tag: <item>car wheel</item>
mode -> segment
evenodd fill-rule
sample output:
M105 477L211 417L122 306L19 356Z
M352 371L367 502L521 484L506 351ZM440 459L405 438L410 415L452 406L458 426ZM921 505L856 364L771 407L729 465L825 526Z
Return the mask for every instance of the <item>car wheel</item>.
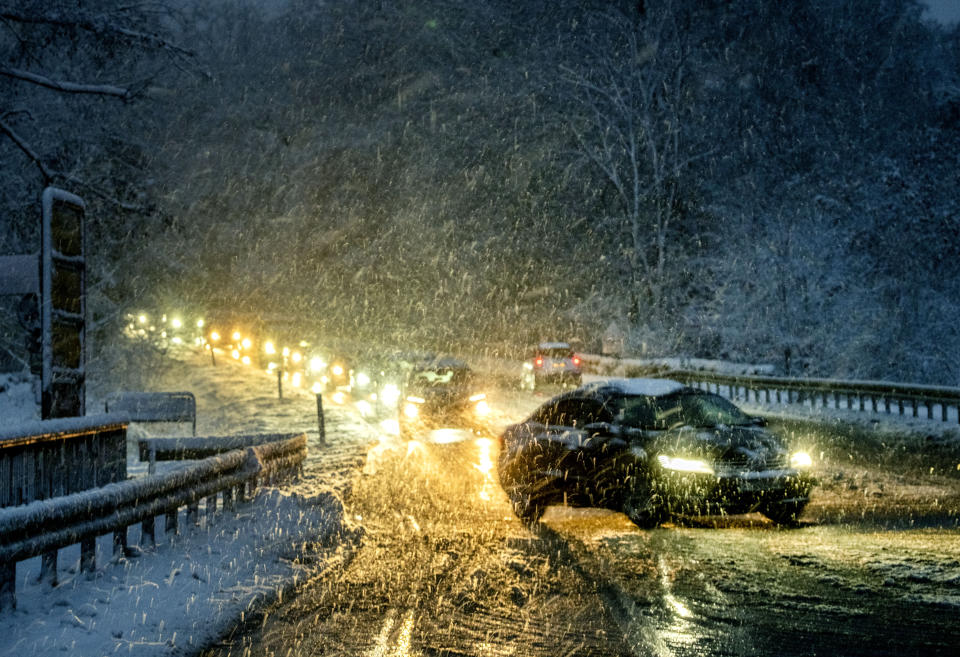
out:
M662 505L656 494L649 490L635 492L629 495L622 505L622 511L636 526L642 529L652 529L657 527L665 521L669 515L667 511Z
M761 513L778 525L788 527L795 527L799 526L799 518L807 504L807 500L800 501L779 501L768 503L761 509Z
M529 526L537 523L545 512L545 506L534 501L529 493L521 491L515 491L510 494L511 505L515 514L524 524Z

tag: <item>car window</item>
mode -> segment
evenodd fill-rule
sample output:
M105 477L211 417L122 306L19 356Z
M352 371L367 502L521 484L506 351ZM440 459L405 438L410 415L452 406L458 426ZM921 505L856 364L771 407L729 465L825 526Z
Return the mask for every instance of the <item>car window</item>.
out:
M565 399L542 407L531 416L531 420L545 425L579 427L598 422L612 422L614 418L613 414L598 401L593 399Z
M616 411L619 421L628 426L647 429L667 429L675 426L686 425L697 427L711 427L721 425L747 425L753 422L751 417L729 401L712 393L685 393L666 397L630 396L620 398Z
M572 351L568 348L551 348L542 350L539 355L546 358L557 359L567 359L572 357Z

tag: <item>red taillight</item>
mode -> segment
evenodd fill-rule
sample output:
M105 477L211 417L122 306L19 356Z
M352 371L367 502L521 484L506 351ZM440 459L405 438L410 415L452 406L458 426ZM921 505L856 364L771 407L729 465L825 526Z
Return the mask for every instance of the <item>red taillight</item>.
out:
M580 365L580 361L579 357L574 356L572 360L574 365L578 366Z
M543 365L543 359L538 357L535 361L535 366L538 367L542 367Z

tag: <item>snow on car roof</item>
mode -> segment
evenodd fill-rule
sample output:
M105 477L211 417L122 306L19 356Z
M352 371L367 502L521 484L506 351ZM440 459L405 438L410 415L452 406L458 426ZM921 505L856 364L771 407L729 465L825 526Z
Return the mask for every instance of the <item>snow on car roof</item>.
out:
M569 343L563 342L542 342L538 344L538 349L569 349L570 347Z
M607 378L590 382L581 387L588 390L596 390L602 388L614 388L619 392L625 395L637 395L660 396L669 394L687 387L679 382L667 379L637 378Z

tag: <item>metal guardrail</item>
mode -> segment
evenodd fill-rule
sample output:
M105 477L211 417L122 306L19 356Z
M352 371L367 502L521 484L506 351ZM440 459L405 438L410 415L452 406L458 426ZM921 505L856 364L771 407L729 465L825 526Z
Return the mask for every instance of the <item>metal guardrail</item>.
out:
M24 505L0 510L0 609L15 607L16 563L36 556L54 554L60 548L79 543L81 548L80 570L90 572L96 568L96 537L113 533L114 555L128 552L127 531L130 526L141 523L141 544L156 544L156 517L165 516L164 529L168 534L178 532L179 509L186 506L188 519L197 524L200 520L199 505L203 499L207 518L212 518L218 507L218 494L222 499L223 508L232 509L236 500L243 501L254 494L260 482L299 472L307 452L307 436L303 433L272 437L269 443L237 449L227 445L231 451L212 456L170 472L110 484L100 488ZM52 584L56 584L56 562L41 569L41 578Z
M254 435L235 435L219 437L171 437L147 438L138 440L139 460L149 462L149 473L154 473L156 461L199 460L237 449L244 449L290 439L290 434L258 434Z
M44 420L21 425L0 431L0 507L19 505L73 493L126 479L126 444L127 418L122 415L95 415L85 417Z
M797 404L867 412L919 416L922 407L928 419L934 419L938 412L940 421L948 422L953 415L960 425L960 388L873 381L826 379L802 379L782 377L747 375L724 375L711 372L683 370L652 373L654 377L672 379L686 384L722 394L736 400L754 401L760 403Z

